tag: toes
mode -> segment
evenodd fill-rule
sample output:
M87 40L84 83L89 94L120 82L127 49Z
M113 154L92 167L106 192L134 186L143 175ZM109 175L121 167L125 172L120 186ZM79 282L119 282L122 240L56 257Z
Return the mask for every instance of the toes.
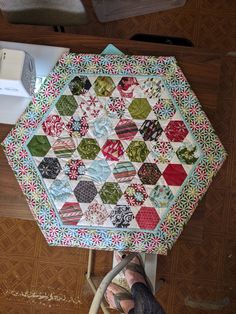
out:
M107 302L111 308L114 308L114 295L111 290L107 290L106 293L105 297Z
M120 261L121 263L122 257L119 252L115 251L115 258L118 264Z
M113 291L113 294L115 294L119 292L121 292L121 290L116 284L112 283L110 283L109 288L112 293Z

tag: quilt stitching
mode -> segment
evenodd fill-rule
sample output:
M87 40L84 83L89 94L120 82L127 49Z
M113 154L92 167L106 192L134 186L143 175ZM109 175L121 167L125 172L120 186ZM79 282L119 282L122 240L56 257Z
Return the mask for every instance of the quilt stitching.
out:
M173 57L110 56L65 54L61 59L14 129L10 133L3 143L9 163L14 171L27 198L28 203L48 242L53 245L75 246L106 249L116 249L165 254L178 237L184 225L192 214L199 200L205 193L213 177L225 159L226 154L209 121L202 110L198 101ZM80 101L79 97L98 97L100 104L102 96L106 99L99 109L103 112L104 108L108 108L107 116L118 120L110 127L114 132L120 118L128 120L130 131L128 138L118 138L119 134L125 134L127 130L118 127L117 139L107 146L95 133L96 140L87 136L90 129L90 122ZM99 164L100 174L106 169L102 184L111 176L119 187L116 198L122 201L126 200L128 205L110 204L107 208L101 201L102 192L96 188L97 180L86 181L70 180L61 163L62 158L84 161L83 176L89 171L95 176L95 169ZM148 162L157 166L156 186L146 184L139 179L148 170L140 168ZM44 184L39 176L40 170L45 171L44 158L51 158L53 183L44 178ZM89 201L89 207L74 202L68 202L68 198L72 197L75 190L80 200ZM124 206L124 212L128 211L127 217L117 223L118 211L116 206ZM83 194L73 183L78 185L81 181L83 188L90 181L91 188ZM106 158L101 165L98 160L88 163L91 157L96 158L101 152ZM58 217L55 208L51 203L48 193L60 209ZM116 159L116 165L111 167L109 163L111 158ZM174 188L182 184L181 194ZM96 229L96 225L101 226L105 224L108 228ZM164 213L160 206L170 206ZM88 223L89 229L83 222L83 214ZM109 129L106 122L102 121L105 130ZM72 216L71 220L66 220L66 214ZM142 135L153 134L146 139ZM47 114L53 106L55 110ZM56 167L56 157L60 159ZM58 175L56 169L62 168ZM65 90L65 81L69 87ZM123 160L124 154L129 159ZM131 125L131 120L137 126ZM38 171L34 171L37 164ZM151 218L146 221L145 216ZM75 113L80 110L80 114Z

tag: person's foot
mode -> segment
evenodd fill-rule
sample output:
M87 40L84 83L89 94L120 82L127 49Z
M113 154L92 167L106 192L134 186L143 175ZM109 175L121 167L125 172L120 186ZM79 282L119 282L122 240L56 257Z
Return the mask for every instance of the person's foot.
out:
M142 283L146 285L147 285L147 283L143 275L140 273L131 269L128 267L127 266L124 270L125 277L130 288L131 290L132 285L138 282L138 283ZM130 263L133 263L141 266L142 267L141 263L139 258L135 256L131 261ZM117 251L116 253L115 251L115 257L118 263L122 260L122 258Z
M119 302L121 308L125 314L127 314L130 310L134 308L134 302L131 296L125 289L113 283L109 283L111 284L107 287L107 289L105 297L107 302L112 309L116 309L120 310L117 306L115 299ZM122 294L126 295L125 294L125 290L127 293L127 298L125 297L118 297Z

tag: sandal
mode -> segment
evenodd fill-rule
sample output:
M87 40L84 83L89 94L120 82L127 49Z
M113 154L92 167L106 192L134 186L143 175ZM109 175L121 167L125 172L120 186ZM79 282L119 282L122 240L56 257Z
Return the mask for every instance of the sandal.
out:
M131 271L136 272L143 276L144 279L146 283L148 289L153 293L153 288L151 283L145 272L144 268L144 264L142 258L140 254L137 254L136 256L139 260L139 264L132 262L132 261L128 263L126 267L123 270L124 273L128 268ZM117 252L122 259L124 255L124 253Z
M113 292L114 302L115 300L116 309L122 313L124 313L124 311L122 307L121 306L120 302L123 300L133 300L132 296L129 291L122 287L114 283L113 284L117 286L118 286L121 291L121 292L114 294ZM106 294L104 296L107 303L109 304Z

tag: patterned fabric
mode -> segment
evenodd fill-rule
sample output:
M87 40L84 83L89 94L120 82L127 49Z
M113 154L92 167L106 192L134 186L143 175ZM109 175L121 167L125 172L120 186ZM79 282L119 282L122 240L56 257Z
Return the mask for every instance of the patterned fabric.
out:
M4 141L4 149L10 165L14 171L31 209L50 245L73 246L102 249L136 251L150 253L166 254L176 240L209 186L213 177L224 161L226 153L176 61L174 57L121 56L110 55L64 54L59 62L16 125Z
M118 140L107 140L103 147L102 148L102 152L104 156L107 160L116 161L118 161L120 158L124 153L124 149L122 143Z
M65 137L63 138L58 138L54 144L53 144L52 148L55 154L58 158L69 158L73 154L76 149L76 146L74 140L70 137Z
M110 175L111 171L110 167L107 161L105 160L94 160L88 169L88 173L87 173L91 180L95 181L96 182L105 182Z
M115 128L116 133L118 137L122 140L132 140L137 133L138 131L138 129L135 123L130 119L120 119L120 120L116 127Z
M42 157L46 155L51 147L51 146L46 136L40 135L35 135L31 140L28 145L28 148L32 156Z
M124 99L117 97L110 97L106 100L105 107L108 117L115 118L120 118L124 115L126 106L125 101Z
M146 192L145 187L141 184L133 184L129 185L124 194L125 197L129 205L134 206L138 205L142 205L148 196Z
M107 138L111 132L112 130L112 124L110 120L110 119L104 117L96 119L93 123L93 133L95 137L100 138Z
M102 112L103 107L102 103L94 96L91 95L87 96L81 97L81 101L79 105L79 107L84 114L88 119L92 119L98 117Z
M134 162L144 162L146 159L149 153L149 151L145 142L141 141L132 141L128 147L126 151L127 154L130 160Z
M185 170L182 165L176 164L169 164L166 168L163 173L163 176L166 181L168 185L175 186L181 186L187 176L187 174Z
M60 136L61 132L63 131L64 125L64 124L60 116L56 115L50 115L42 125L43 131L44 131L46 135L53 136Z
M175 120L174 121L170 121L165 130L165 133L169 140L173 142L181 142L184 140L188 133L188 131L183 121Z
M173 148L169 142L160 141L158 140L154 145L152 148L152 149L151 153L156 163L165 164L170 162L174 156L175 154Z
M197 147L195 146L190 144L184 143L185 144L180 146L182 147L179 147L176 153L180 161L181 162L189 165L193 164L197 161L198 157L196 155L197 151Z
M138 172L139 177L143 184L150 185L155 185L161 176L161 173L156 164L152 163L143 163Z
M60 172L61 168L60 164L57 158L45 157L40 163L38 167L39 170L43 178L50 179L55 179Z
M145 98L137 98L132 101L128 109L130 114L133 119L137 119L142 120L146 119L149 114L151 111L151 107L147 99Z
M84 138L80 143L77 149L82 159L87 159L94 160L100 150L99 146L96 140L94 139Z
M88 131L88 126L87 119L85 115L84 114L81 118L77 116L72 116L70 119L70 120L66 126L67 129L70 135L70 136L77 137L81 137L86 135Z
M78 160L79 159L75 160L69 160L66 165L64 169L65 174L69 177L70 180L76 180L80 177L85 174L86 170L86 168L82 160Z
M162 83L160 79L152 78L148 78L142 83L142 87L144 91L148 98L152 99L153 98L159 98L161 94L161 83Z
M120 92L121 97L132 98L133 96L133 92L136 86L139 85L137 80L136 78L128 77L123 77L120 81L117 86L118 91Z
M107 76L101 77L99 76L95 81L94 86L94 90L97 96L105 96L103 97L111 96L114 89L115 89L115 85L111 77L105 77Z
M136 219L138 224L140 228L144 229L151 230L155 229L160 219L160 218L158 214L155 209L156 208L150 207L146 207L142 206L136 216Z
M153 106L153 110L157 117L157 119L162 120L166 120L172 118L176 111L174 105L170 99L161 99Z
M78 203L68 202L66 203L65 203L59 212L60 217L62 221L65 225L76 225L80 220L83 216L83 213L80 207L80 204Z
M80 76L76 76L69 84L69 88L71 91L73 95L83 95L87 92L88 92L91 86L91 84L87 77Z
M65 202L69 197L69 196L73 194L71 187L68 181L69 180L63 179L64 180L57 179L55 180L54 180L49 189L50 193L50 194L55 201Z
M95 225L103 225L107 218L108 218L108 214L104 206L100 204L96 203L92 203L92 204L88 206L88 210L85 213L85 218L92 226Z
M97 190L93 182L91 181L80 181L74 190L74 194L76 198L79 203L88 203L92 202L96 195L97 194Z
M158 121L156 120L146 120L142 125L140 129L140 133L141 133L145 141L155 141L158 139L162 132L162 129Z
M130 206L122 205L118 205L111 211L110 216L110 218L112 222L113 225L118 228L127 228L130 224L130 223L134 218L134 216L130 208Z
M168 186L158 185L152 190L152 191L150 195L150 199L153 204L153 206L161 208L166 208L173 199L174 197L169 187Z
M104 204L117 204L118 201L122 195L123 194L120 188L118 183L112 182L106 182L103 186L100 192L100 195L102 200Z
M56 107L58 111L61 116L72 116L77 108L78 106L78 105L75 99L72 95L62 95L59 99L56 105Z
M113 171L114 176L118 182L128 182L132 181L132 180L136 174L136 170L134 166L131 162L126 161L126 162L118 162Z

